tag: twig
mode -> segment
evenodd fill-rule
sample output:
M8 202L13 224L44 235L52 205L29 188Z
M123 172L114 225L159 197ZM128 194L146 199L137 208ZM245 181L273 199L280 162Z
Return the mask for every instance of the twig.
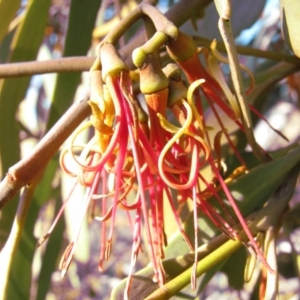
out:
M0 65L0 78L18 77L25 76L29 76L35 74L42 74L60 72L77 72L88 71L93 63L95 59L94 57L66 57L44 61L36 61L26 62L12 63L4 64Z
M23 159L9 169L8 173L0 184L0 210L22 187L31 183L41 176L50 160L56 153L62 144L82 121L91 114L90 106L86 103L89 98L88 94L83 101L74 104L59 120L43 138L33 150L31 155Z
M219 22L219 29L225 45L227 51L232 80L235 91L236 96L239 104L242 115L242 120L244 127L245 133L247 140L251 147L255 156L262 162L268 161L268 158L263 152L257 143L254 134L252 122L250 113L247 101L240 68L237 53L235 46L234 39L232 31L230 19L231 15L231 11L230 2L226 0L219 1L215 0L218 11L220 15Z
M36 61L2 64L0 66L0 78L9 78L26 76L30 76L34 74L60 73L67 72L81 72L88 71L94 62L96 57L87 57L83 56L81 57L65 57L44 61ZM286 62L297 66L300 65L300 60L298 57L284 53L278 53L273 51L269 51L243 46L236 46L237 52L242 55L252 56L282 62ZM193 39L198 46L203 46L209 48L212 42L212 40L200 37L193 37ZM217 49L222 52L226 52L226 48L224 42L217 41ZM126 57L125 49L128 47L126 46L119 51Z

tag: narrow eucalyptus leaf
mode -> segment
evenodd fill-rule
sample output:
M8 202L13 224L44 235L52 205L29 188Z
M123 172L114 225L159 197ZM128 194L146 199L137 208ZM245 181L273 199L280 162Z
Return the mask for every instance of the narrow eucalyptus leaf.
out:
M226 262L222 267L220 271L224 272L227 276L228 278L228 282L231 287L237 290L241 290L243 288L244 282L244 273L246 258L247 260L246 249L242 247L229 257Z
M24 99L30 80L29 76L21 78L13 78L0 81L0 151L1 167L0 174L1 178L8 171L9 167L16 163L20 158L20 151L19 130L15 118L19 103ZM10 58L10 62L35 60L44 36L44 30L47 23L50 0L41 1L36 0L34 1L29 1L27 5L25 14L23 19L15 33L11 49ZM17 205L17 201L13 200L2 210L2 217L0 220L1 235L0 236L0 247L1 249L9 233Z
M57 168L57 161L51 161L45 173L43 178L36 189L30 206L18 249L13 261L11 272L9 275L9 286L8 284L6 299L30 299L30 295L32 272L32 264L37 241L33 234L35 224L38 217L41 206L47 200L51 198L53 192L51 185L53 178Z
M1 22L0 31L0 41L1 43L4 37L7 33L8 32L10 23L12 22L15 17L17 17L17 11L20 7L21 1L19 0L1 0L0 3L0 18Z
M300 57L300 37L299 33L300 21L299 17L300 9L300 2L297 0L280 0L281 10L281 21L282 33L286 42L295 54L296 56Z

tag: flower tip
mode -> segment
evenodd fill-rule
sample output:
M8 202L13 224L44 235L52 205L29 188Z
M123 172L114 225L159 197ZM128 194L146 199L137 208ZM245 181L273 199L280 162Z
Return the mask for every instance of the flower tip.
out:
M187 93L187 99L190 100L193 98L194 91L201 85L204 83L205 83L205 79L199 79L195 81L189 86Z
M144 67L146 63L147 55L148 54L143 51L142 47L137 47L139 48L134 49L132 53L132 60L135 66L140 69L144 68Z
M63 269L61 272L61 278L65 278L64 277L67 271L67 269Z
M169 36L174 40L177 41L178 37L179 34L178 29L175 25L170 25L170 27L169 25L165 31L165 33Z
M215 50L217 46L217 40L216 39L212 39L214 40L212 41L210 46L211 50Z
M181 81L181 73L182 73L180 68L179 68L177 64L173 63L168 63L163 69L164 74L170 79L172 79L176 81Z
M42 245L45 241L47 238L48 240L48 238L50 234L48 232L47 234L38 240L36 247L37 248Z
M67 271L71 262L75 250L74 243L75 242L71 242L66 249L63 255L59 265L59 269L61 270L61 274L62 278L63 278Z
M99 272L103 272L104 270L102 262L103 261L99 262L98 266L98 270Z
M193 291L195 291L197 286L197 280L196 282L197 276L197 267L198 263L196 262L195 261L192 268L191 283L191 287Z
M110 240L108 240L106 244L105 255L105 259L108 260L111 254L112 241Z

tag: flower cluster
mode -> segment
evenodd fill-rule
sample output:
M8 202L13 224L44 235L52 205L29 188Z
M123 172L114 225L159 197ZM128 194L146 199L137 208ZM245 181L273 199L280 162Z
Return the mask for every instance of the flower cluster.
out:
M102 226L99 269L102 269L104 260L110 257L113 233L117 210L121 209L129 211L133 229L132 266L131 275L138 254L141 248L141 232L145 231L146 241L154 271L154 280L161 284L165 283L165 275L162 264L166 239L164 229L164 202L168 202L182 235L193 252L198 247L197 232L197 214L199 210L210 218L216 226L231 238L239 237L233 228L235 222L218 193L222 189L256 252L260 252L233 199L222 176L224 166L221 154L221 139L223 135L241 163L240 171L245 171L245 164L234 146L219 114L220 109L241 129L243 128L239 106L234 96L226 84L217 60L219 56L213 45L212 51L205 49L197 49L192 39L181 32L173 25L168 23L163 30L158 30L147 42L132 53L133 61L137 69L132 71L122 59L110 37L99 43L98 56L90 72L91 78L91 95L89 103L92 113L89 121L76 130L68 147L62 152L60 161L63 170L69 175L78 177L78 182L86 188L86 194L83 204L82 220L90 206L93 218L101 222ZM191 242L183 229L177 209L188 201L192 201L194 216L195 240ZM79 226L74 239L65 252L60 265L64 274L72 259L81 226ZM211 135L211 124L207 124L204 112L204 98L214 114L220 130ZM77 134L92 126L95 132L94 137L85 145L76 144ZM157 54L160 47L166 47L169 58L173 61L163 66ZM221 213L208 201L213 196L218 200L223 212ZM74 173L74 167L69 168L65 159L69 154L78 167ZM203 54L207 68L200 62L199 51ZM204 168L209 170L209 176L202 174ZM197 251L195 251L195 267L197 263ZM191 282L195 286L195 274ZM129 279L127 289L131 285Z

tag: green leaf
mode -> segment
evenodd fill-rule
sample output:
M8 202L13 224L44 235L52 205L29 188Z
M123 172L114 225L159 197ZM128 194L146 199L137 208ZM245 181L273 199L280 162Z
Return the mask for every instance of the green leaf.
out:
M231 287L237 290L241 290L243 288L244 282L244 274L245 264L247 257L247 253L245 248L243 247L238 250L232 255L228 258L226 262L223 266L220 271L224 272L228 277L228 282Z
M257 166L248 173L238 178L229 185L230 190L234 197L243 215L247 216L254 211L261 208L277 188L283 181L286 176L299 161L300 159L300 147L297 147L279 159Z
M0 31L0 42L2 41L8 30L9 26L12 21L16 16L17 11L20 7L21 1L19 0L1 0L0 3L0 18L1 22Z
M46 296L51 285L51 279L53 271L57 268L57 263L59 260L59 255L61 252L61 248L63 241L63 237L65 226L65 222L62 216L58 221L55 227L55 230L53 231L48 239L45 252L42 258L42 264L41 268L40 273L37 280L37 293L36 300L42 300L46 299ZM54 216L56 216L61 207L61 201L56 201L55 206L55 212Z
M41 207L51 196L53 191L51 185L55 173L57 168L57 161L51 161L48 166L43 178L37 187L28 212L28 216L25 223L17 253L14 257L11 272L9 275L9 283L7 289L6 299L30 299L30 295L32 263L37 241L33 234L35 224Z
M222 268L225 263L226 263L228 259L224 259L221 263L219 263L215 266L210 269L209 271L204 274L198 289L197 294L199 294L203 291L206 286L217 272L221 270L219 269Z
M20 158L20 147L19 132L15 118L19 103L24 98L30 81L29 77L15 78L2 80L0 84L0 147L1 167L0 176L2 176L8 171L9 167L16 163ZM14 62L35 60L40 46L44 36L44 30L47 23L50 0L41 1L35 0L28 3L26 14L22 22L19 26L15 34L11 54L10 62ZM3 244L7 238L13 220L17 205L16 197L3 208L2 215L0 222L1 233L0 238L0 248L2 248Z
M253 90L248 97L249 103L253 104L258 97L265 91L276 83L293 73L297 72L299 68L296 65L284 62L268 61L261 65L260 64L260 69L256 71L254 75L255 81L255 85ZM248 79L245 84L248 85Z
M10 49L11 44L15 33L16 31L16 29L15 29L11 31L3 38L3 39L1 43L0 52L0 62L5 62L9 59Z
M299 33L300 21L299 17L300 7L300 2L297 0L282 0L280 1L281 9L281 19L282 31L284 38L286 42L297 56L300 57L300 38Z

